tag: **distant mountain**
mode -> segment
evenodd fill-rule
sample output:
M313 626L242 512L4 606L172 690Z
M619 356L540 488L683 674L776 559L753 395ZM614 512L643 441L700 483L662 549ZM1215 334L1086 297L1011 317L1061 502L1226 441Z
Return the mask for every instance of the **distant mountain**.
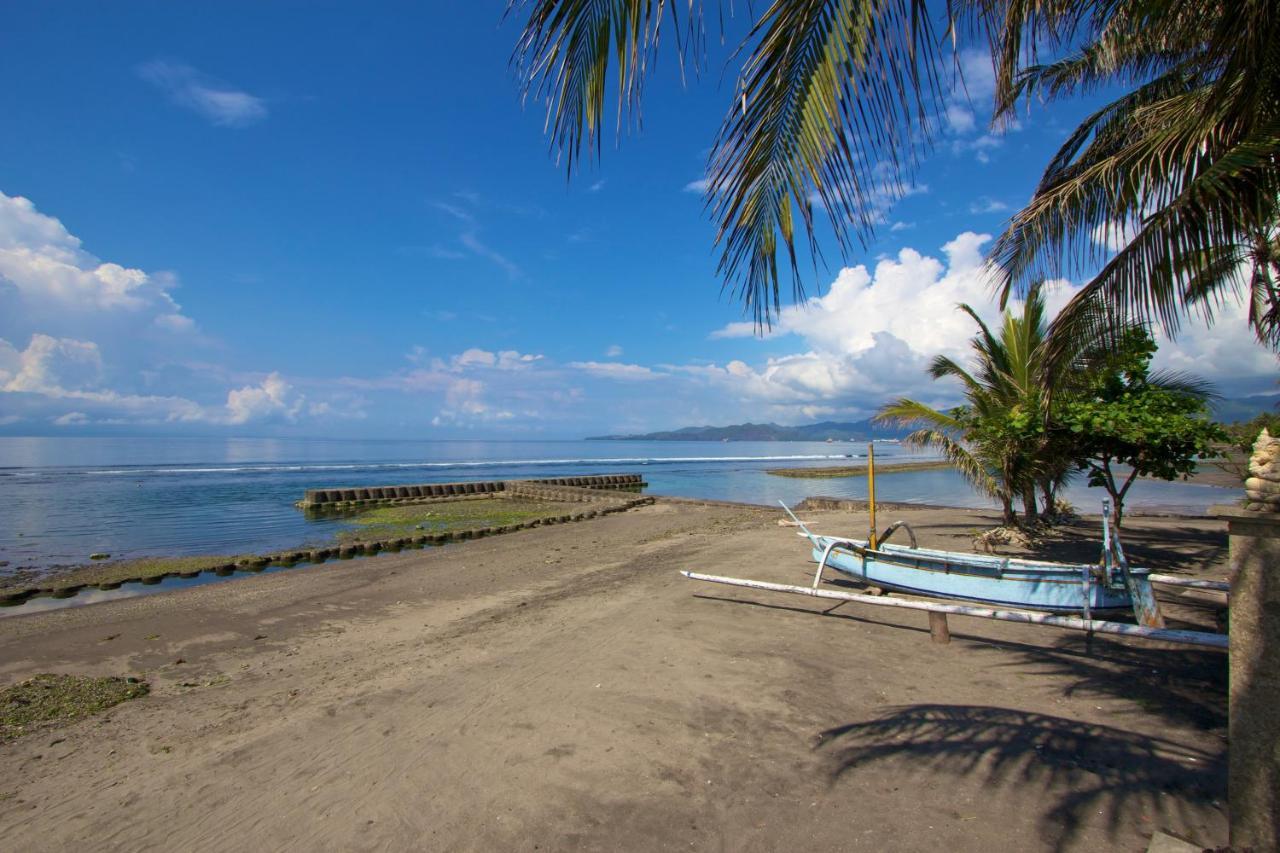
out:
M1280 394L1262 394L1243 398L1221 398L1210 402L1211 414L1214 419L1223 423L1232 423L1251 420L1255 416L1263 413L1273 415L1277 413L1277 407L1280 402Z
M783 426L771 423L763 424L750 423L718 427L710 426L691 427L645 434L592 436L585 440L704 441L848 441L866 441L874 439L900 439L906 436L911 430L872 424L869 419L850 423L825 422L799 426Z

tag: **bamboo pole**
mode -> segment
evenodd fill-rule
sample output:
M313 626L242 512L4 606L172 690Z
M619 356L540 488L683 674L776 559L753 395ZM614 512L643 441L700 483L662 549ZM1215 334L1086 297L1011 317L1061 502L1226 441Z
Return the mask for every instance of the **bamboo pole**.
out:
M1196 580L1161 574L1152 573L1147 575L1148 582L1198 589L1207 589L1228 592L1231 586L1228 582L1208 580Z
M689 579L769 591L806 595L813 597L900 608L1032 624L1047 625L1074 630L1113 634L1136 638L1224 649L1228 648L1228 636L1224 634L1168 629L1157 629L1109 621L1091 620L1020 610L1002 610L964 605L937 603L851 593L682 571L681 574Z

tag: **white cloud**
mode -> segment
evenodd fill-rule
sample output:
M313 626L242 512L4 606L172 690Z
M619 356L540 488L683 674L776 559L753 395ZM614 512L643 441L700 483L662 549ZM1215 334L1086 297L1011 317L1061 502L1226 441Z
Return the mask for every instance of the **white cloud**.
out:
M160 60L156 60L137 67L139 77L163 91L173 103L200 114L215 125L233 127L246 126L265 119L268 114L265 100L217 81L185 64Z
M161 328L170 332L188 332L194 329L194 321L188 317L175 313L158 315L153 322L156 326Z
M915 196L929 193L930 189L928 184L920 183L905 183L899 180L897 175L886 164L874 170L875 182L860 190L849 184L840 184L830 188L838 197L845 196L852 202L856 200L861 201L862 209L871 220L884 222L888 214L899 201ZM824 210L826 206L819 193L811 192L808 199L815 209Z
M595 193L599 192L606 186L606 179L601 179L591 184L588 188L588 192Z
M53 419L52 423L57 426L71 426L82 425L90 422L89 416L81 412L70 412Z
M1247 306L1243 299L1232 296L1215 310L1215 322L1211 327L1198 317L1190 318L1173 341L1158 329L1154 334L1159 348L1153 360L1153 368L1182 371L1213 381L1221 394L1231 396L1260 391L1273 391L1278 366L1276 356L1258 343L1247 324Z
M973 138L958 138L952 141L951 147L954 154L972 153L978 161L985 164L990 162L992 150L998 148L1003 145L1003 137L991 133L987 133Z
M568 367L584 372L595 377L623 381L646 381L663 378L664 375L644 366L614 362L585 361L587 362L569 362Z
M1009 206L1005 203L984 195L970 204L969 211L974 214L985 214L1001 212L1008 210Z
M946 106L944 116L948 126L953 132L963 134L972 131L976 125L976 120L972 110L960 103L952 102Z
M512 350L492 352L477 348L471 348L453 357L451 361L454 370L463 370L476 367L503 370L519 370L526 369L544 357L540 354L525 354Z
M982 101L993 96L995 91L995 74L990 54L984 50L970 48L961 51L959 58L960 69L963 79L963 89L974 101Z
M24 351L19 351L6 340L0 339L0 393L14 396L5 398L5 406L21 405L32 411L65 410L70 405L90 410L103 416L138 422L195 422L209 420L206 412L195 402L179 397L130 394L100 387L103 365L98 346L93 342L35 334Z
M514 281L522 277L523 272L520 266L505 255L480 238L480 224L475 214L470 210L458 205L441 201L434 201L431 205L463 225L462 229L458 236L458 242L467 254L487 260L502 269L509 279ZM429 255L444 259L461 259L465 254L457 250L436 245L426 249ZM479 197L469 193L455 193L461 199L474 207L479 201Z
M946 406L960 399L956 385L931 380L926 373L927 363L939 353L967 364L970 358L969 341L977 329L969 317L955 309L959 302L969 303L989 325L998 322L999 312L992 295L981 251L990 236L966 231L944 246L945 262L909 248L867 270L864 266L842 269L825 295L783 310L769 337L796 336L803 344L797 353L772 356L755 368L737 359L724 366L699 365L668 368L677 373L719 387L738 400L760 402L785 419L798 419L818 410L867 413L889 398L903 395ZM1221 392L1232 395L1273 385L1277 359L1247 332L1245 306L1234 299L1220 309L1215 327L1190 321L1174 342L1157 332L1160 347L1154 366L1186 371L1218 383ZM1048 313L1052 317L1079 289L1061 279L1044 284ZM752 323L730 323L713 333L713 338L751 338L755 331Z
M102 261L82 249L80 240L71 234L58 219L39 212L29 199L0 193L0 294L6 284L23 304L25 314L48 313L64 316L66 311L81 313L104 311L159 315L167 318L162 324L171 329L186 322L180 330L189 330L190 319L181 316L181 309L168 292L175 283L173 277L165 274L150 274L142 270Z
M101 377L102 361L97 345L91 342L68 339L58 339L42 334L33 335L27 348L19 353L8 341L0 340L0 390L7 392L28 392L57 395L65 385L80 387L97 384Z
M35 334L21 352L5 339L0 339L0 394L7 395L5 405L20 405L31 411L50 413L54 425L73 426L96 421L115 423L198 423L233 426L273 419L295 420L306 400L276 373L269 374L259 383L229 391L224 405L205 406L181 396L129 394L102 386L104 367L98 346L93 342Z
M706 193L710 186L710 179L704 178L688 182L683 188L683 192L702 194Z
M614 344L608 347L605 352L606 357L615 358L622 356L624 351L620 345Z
M279 418L289 421L294 421L306 402L303 397L294 393L290 385L282 379L278 373L272 372L256 386L248 386L230 391L227 396L225 423L237 425Z
M991 163L993 150L1004 144L1002 135L989 132L973 135L986 126L990 115L995 87L994 69L988 51L976 49L964 49L957 58L957 77L944 105L940 119L950 135L952 153L957 156L970 154L980 163ZM1001 134L1021 130L1021 125L1015 120L1005 119L1001 125Z
M894 221L890 227L890 231L895 233L898 232L911 229L915 227L915 222Z
M1113 252L1118 252L1131 242L1140 233L1140 226L1136 223L1110 222L1097 226L1093 229L1090 236L1093 242Z
M804 341L804 352L770 358L762 368L753 368L736 361L724 368L701 368L700 375L749 397L781 404L874 407L886 397L907 393L934 397L943 389L933 388L924 368L936 353L965 359L968 341L974 332L972 321L955 309L957 304L965 301L991 320L997 313L989 297L982 248L990 236L966 231L943 247L947 263L907 248L869 270L864 266L843 269L825 295L782 310L771 336L795 335ZM755 328L749 323L732 323L712 334L715 338L751 337Z
M168 293L177 283L172 275L99 260L58 219L40 212L30 200L0 193L0 410L5 417L70 427L87 423L240 425L266 419L291 421L300 416L361 417L363 401L337 388L308 401L276 373L236 373L193 357L192 348L211 345ZM505 365L522 358L518 352L494 356Z

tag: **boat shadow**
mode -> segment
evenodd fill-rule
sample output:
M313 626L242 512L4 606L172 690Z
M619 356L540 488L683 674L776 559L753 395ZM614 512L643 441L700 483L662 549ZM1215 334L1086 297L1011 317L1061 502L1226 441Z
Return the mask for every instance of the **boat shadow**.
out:
M903 786L939 774L976 778L990 795L1035 787L1037 801L1046 804L1036 820L1043 841L1056 850L1066 849L1078 836L1086 820L1102 814L1109 836L1148 817L1153 821L1139 829L1146 832L1161 825L1202 823L1208 812L1223 812L1226 793L1226 755L1211 753L1169 739L1056 716L993 706L922 704L888 708L877 717L828 729L818 736L814 748L825 760L831 783L875 762L890 762L904 775Z
M953 642L978 644L1005 654L1001 661L984 661L984 666L1018 670L1021 675L1056 678L1064 684L1061 691L1064 697L1118 698L1133 702L1141 712L1169 723L1225 734L1227 722L1228 656L1219 650L1141 646L1132 641L1100 635L1060 634L1050 643L1023 642L957 630L954 623L950 631ZM698 592L698 599L813 615L928 635L930 630L922 618L919 625L905 625L852 611L845 602L817 611L809 607ZM891 611L899 616L908 611Z

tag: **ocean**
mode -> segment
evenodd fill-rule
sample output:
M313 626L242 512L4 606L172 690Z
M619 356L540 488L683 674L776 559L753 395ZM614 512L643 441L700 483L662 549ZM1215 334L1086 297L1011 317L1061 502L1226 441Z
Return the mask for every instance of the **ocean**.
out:
M866 478L796 479L768 475L766 468L853 464L865 458L866 443L566 441L379 441L218 438L0 438L0 554L0 573L84 563L93 552L120 558L157 555L262 553L327 542L348 521L308 518L293 505L310 488L549 477L581 474L640 473L648 483L647 493L775 505L779 499L791 504L809 495L866 498ZM884 501L982 507L992 505L951 470L895 473L877 478L877 498ZM1231 502L1238 491L1197 484L1141 481L1134 486L1126 506L1198 514L1212 504ZM1105 494L1079 480L1065 495L1080 511L1096 513ZM931 458L890 443L876 443L877 461Z

